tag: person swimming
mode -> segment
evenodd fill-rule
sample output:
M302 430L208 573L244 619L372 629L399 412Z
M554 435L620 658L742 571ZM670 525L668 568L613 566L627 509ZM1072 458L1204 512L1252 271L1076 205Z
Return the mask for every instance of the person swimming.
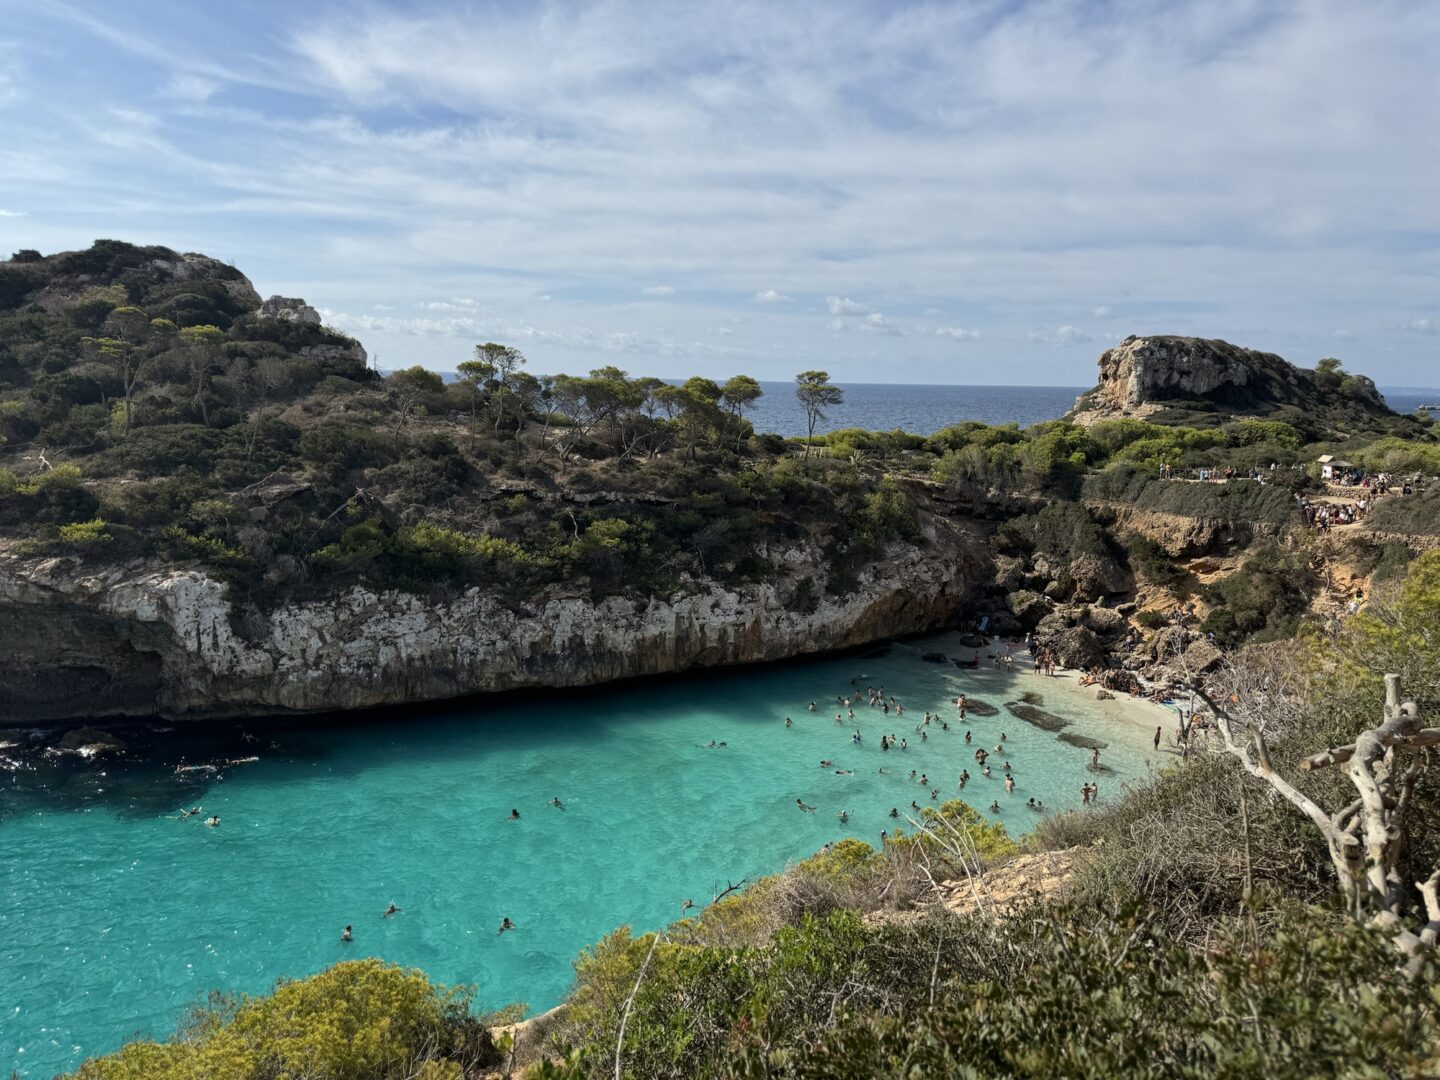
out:
M202 809L199 807L194 807L182 810L177 817L178 820L184 820L191 816L195 816L201 813Z
M1014 792L1015 782L1013 776L1005 776L1005 786L1007 793Z
M387 907L382 916L382 918L388 918L399 912L401 910L395 903L391 902Z
M891 811L888 813L891 818L899 818L898 808L892 807Z
M558 796L551 799L548 805L565 811L566 807Z
M836 775L854 775L854 770L842 769L836 769L834 771Z
M347 924L342 930L341 939L342 942L351 942L353 938L352 926Z
M819 763L820 767L829 767L833 766L833 760L829 759L822 759Z
M911 806L914 811L918 812L921 809L916 801L912 800Z
M992 802L990 809L990 812L995 813L1000 813L1000 807L997 800L996 802Z
M502 934L507 931L519 928L508 917L504 917L497 933L497 934Z
M850 816L848 810L842 810L837 816L840 823L844 824L848 822Z
M519 820L521 816L519 810L513 807L507 820Z
M785 717L784 726L789 728L793 727L793 721L789 716Z
M817 711L817 707L816 703L812 701L808 707L809 711L813 712Z
M803 811L812 813L815 811L815 807L804 803L801 799L797 798L796 803L797 807Z
M923 786L929 786L928 776L926 774L922 773L919 778L918 782Z
M217 815L213 815L207 819L204 823L207 827L214 828L219 826L221 820L218 814Z
M983 767L983 775L987 778L991 776L991 768L988 764Z
M972 733L969 729L965 733L965 741L967 745L971 743L972 739Z

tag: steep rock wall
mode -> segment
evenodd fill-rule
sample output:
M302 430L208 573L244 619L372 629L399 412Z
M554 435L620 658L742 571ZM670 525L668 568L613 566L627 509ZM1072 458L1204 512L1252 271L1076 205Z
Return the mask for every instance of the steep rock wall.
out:
M944 627L954 619L975 586L989 579L985 545L949 526L920 546L896 545L841 596L825 595L821 553L809 544L770 553L775 575L762 583L733 586L697 581L693 592L666 597L592 599L554 592L512 609L494 591L473 587L449 602L433 603L415 595L353 587L326 600L281 606L241 636L220 584L200 570L137 564L86 573L67 560L0 559L0 629L7 646L0 660L0 707L11 722L154 714L170 717L337 710L435 700L479 692L529 687L573 687L695 668L796 657ZM800 581L811 580L820 599L812 612L788 603Z

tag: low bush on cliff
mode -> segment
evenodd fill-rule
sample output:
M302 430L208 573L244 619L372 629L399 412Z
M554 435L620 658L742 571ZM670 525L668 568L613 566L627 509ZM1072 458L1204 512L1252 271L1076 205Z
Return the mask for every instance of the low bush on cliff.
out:
M1174 514L1194 518L1237 523L1251 522L1278 525L1296 523L1299 519L1293 495L1280 486L1244 479L1221 483L1207 483L1182 480L1162 480L1155 472L1122 463L1087 476L1083 493L1087 499L1125 504L1137 510Z
M435 987L421 974L371 959L341 963L309 979L281 982L271 995L235 999L219 997L193 1012L177 1037L167 1043L137 1042L108 1057L92 1060L74 1074L75 1080L194 1080L199 1077L252 1080L302 1076L314 1080L353 1080L367 1076L382 1080L463 1080L475 1068L501 1061L486 1026L471 1014L469 992Z

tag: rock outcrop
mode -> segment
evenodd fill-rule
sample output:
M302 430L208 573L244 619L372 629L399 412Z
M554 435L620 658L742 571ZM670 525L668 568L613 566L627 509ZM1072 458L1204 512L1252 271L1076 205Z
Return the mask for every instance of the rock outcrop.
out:
M261 318L272 318L288 321L320 325L322 321L318 311L302 299L273 295L261 304L257 313Z
M1162 335L1130 338L1099 356L1099 385L1078 399L1071 419L1080 424L1127 417L1148 418L1173 408L1218 407L1235 414L1265 415L1285 406L1308 409L1343 398L1346 405L1389 416L1390 412L1372 381L1364 376L1331 375L1332 388L1320 372L1297 368L1275 354L1242 348L1220 340Z
M480 692L532 687L572 687L704 667L791 658L949 626L988 573L976 546L950 535L947 542L895 546L838 597L823 593L811 612L785 606L799 578L815 579L822 553L804 545L772 553L773 579L733 587L697 580L692 591L670 596L592 599L556 589L517 606L493 590L475 587L446 602L357 587L319 601L287 604L267 614L235 618L219 583L201 570L138 563L95 573L66 560L0 559L0 637L8 643L0 662L0 706L10 721L29 722L119 715L172 717L339 710L436 700Z

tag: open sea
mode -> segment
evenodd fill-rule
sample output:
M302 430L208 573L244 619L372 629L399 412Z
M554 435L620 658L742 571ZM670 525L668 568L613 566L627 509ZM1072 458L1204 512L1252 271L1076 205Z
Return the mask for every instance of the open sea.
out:
M1033 796L1051 810L1079 807L1081 784L1095 780L1110 799L1169 756L1150 752L1155 723L1173 729L1173 714L1156 705L1144 719L1125 719L1058 679L922 662L927 648L968 656L952 634L869 653L544 696L504 696L446 709L126 732L132 748L121 757L91 760L45 754L28 743L0 751L0 1076L49 1077L137 1036L166 1037L185 1008L213 990L261 993L281 977L303 977L345 958L373 956L422 969L439 982L475 984L480 1008L519 1000L543 1011L566 995L576 953L622 923L646 931L679 918L686 897L703 904L729 882L773 872L847 835L875 843L912 804L937 805L909 771L924 773L943 799L956 798L961 768L975 774L963 797L1019 835L1040 817L1024 805ZM1067 731L1104 742L1101 773L1090 770L1090 753L1005 711L1026 689L1043 693L1045 709L1072 722ZM836 723L837 698L871 684L900 699L905 716L857 706L855 722ZM1002 732L1018 786L1007 796L997 754L990 779L981 777L972 750L999 744ZM952 699L959 691L998 707L1000 715L957 721ZM174 766L253 756L261 758L211 777ZM927 709L951 721L951 730L915 731ZM882 732L906 736L909 749L879 750ZM193 805L205 813L182 821L177 812ZM339 941L345 924L354 925L353 943ZM520 929L496 934L506 916ZM402 913L381 918L392 900Z

